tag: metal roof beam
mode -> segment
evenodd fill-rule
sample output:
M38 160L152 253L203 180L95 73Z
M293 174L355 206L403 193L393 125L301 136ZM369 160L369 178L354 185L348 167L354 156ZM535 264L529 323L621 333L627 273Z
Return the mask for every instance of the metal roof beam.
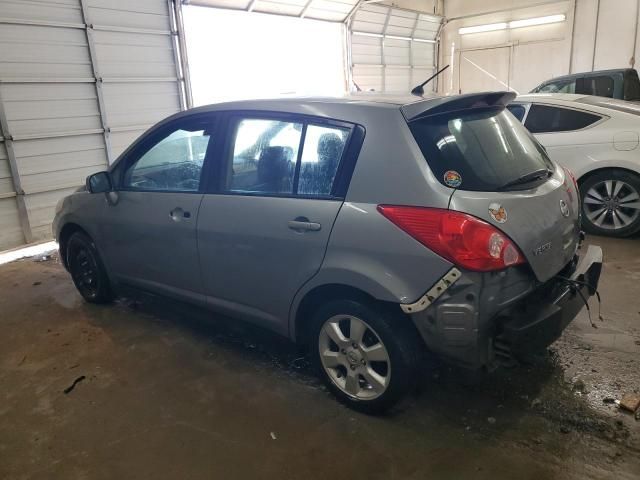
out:
M312 4L314 0L308 0L304 7L303 8L299 16L301 18L305 18L303 17L307 14L306 13Z

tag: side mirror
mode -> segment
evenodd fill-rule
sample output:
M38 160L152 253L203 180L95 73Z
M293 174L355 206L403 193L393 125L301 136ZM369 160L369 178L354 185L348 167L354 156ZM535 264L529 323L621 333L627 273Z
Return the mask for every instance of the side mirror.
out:
M108 172L102 171L91 175L87 177L86 184L87 191L91 193L103 193L112 191L112 185L110 176Z

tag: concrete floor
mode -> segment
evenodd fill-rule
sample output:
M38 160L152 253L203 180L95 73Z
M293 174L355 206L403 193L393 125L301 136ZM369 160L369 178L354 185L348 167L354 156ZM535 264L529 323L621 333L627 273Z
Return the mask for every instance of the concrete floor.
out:
M39 263L30 258L0 267L0 479L226 478L325 479L329 478L408 479L640 479L640 423L601 399L640 390L640 241L595 238L604 247L606 263L601 284L603 321L593 330L584 310L546 356L529 365L496 372L478 383L469 382L460 371L436 364L425 369L421 390L392 415L376 418L355 413L336 403L311 374L306 362L288 343L254 328L157 299L123 300L109 307L84 304L56 258ZM67 395L63 392L78 377L85 377Z

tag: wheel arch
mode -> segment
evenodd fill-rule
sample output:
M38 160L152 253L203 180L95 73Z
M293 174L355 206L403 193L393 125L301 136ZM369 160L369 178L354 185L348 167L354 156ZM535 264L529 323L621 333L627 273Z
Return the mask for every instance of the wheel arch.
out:
M581 201L581 208L583 212L582 228L588 233L623 238L635 235L640 231L640 218L635 214L633 218L621 219L617 215L618 221L613 220L613 226L609 223L608 227L602 226L604 216L597 216L601 219L599 223L591 219L588 215L585 198L586 198L588 187L606 179L617 180L621 180L628 183L632 181L635 185L633 188L637 190L640 183L640 173L632 169L615 166L609 166L591 171L587 174L583 175L578 181L579 190Z
M290 336L299 346L305 346L309 343L310 328L311 324L310 319L314 311L321 303L336 299L353 300L375 305L379 308L384 310L394 315L405 315L395 303L377 299L363 290L350 285L337 283L330 283L317 286L306 292L300 301L295 311L290 331Z
M64 225L60 231L58 238L59 250L60 254L60 258L64 266L68 269L67 260L67 244L70 237L76 232L80 232L86 235L90 238L92 238L90 234L82 227L78 224L73 222L69 222Z
M640 173L631 169L624 167L610 166L606 166L589 171L577 179L578 185L581 187L587 180L595 175L608 171L618 171L633 175L640 178Z

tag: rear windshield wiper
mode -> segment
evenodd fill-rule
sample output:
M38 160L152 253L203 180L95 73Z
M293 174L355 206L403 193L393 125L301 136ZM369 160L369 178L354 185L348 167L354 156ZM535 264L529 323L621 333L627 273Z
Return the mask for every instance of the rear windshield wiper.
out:
M513 180L508 182L495 190L502 191L507 189L513 186L525 184L537 180L544 178L548 178L552 174L552 170L546 169L539 169L529 173L523 175Z

